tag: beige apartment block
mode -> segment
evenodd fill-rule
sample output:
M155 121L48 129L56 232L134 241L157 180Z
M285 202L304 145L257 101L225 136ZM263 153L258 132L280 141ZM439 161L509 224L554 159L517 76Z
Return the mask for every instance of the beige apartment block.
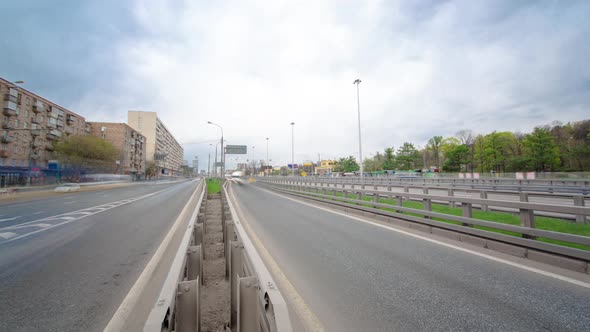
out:
M137 179L145 172L146 152L146 138L136 130L124 123L94 122L89 122L91 129L91 135L101 138L111 143L121 152L118 158L119 163L116 173L134 175Z
M62 136L75 135L87 135L90 130L83 117L6 80L0 78L0 94L2 98L2 109L0 135L0 170L5 173L7 169L14 171L21 169L28 169L30 163L35 170L46 168L48 161L52 159L53 143Z
M146 137L146 161L155 161L159 169L159 173L163 175L178 175L182 174L181 167L183 160L183 148L174 137L158 117L156 112L132 111L128 111L128 124L133 128Z

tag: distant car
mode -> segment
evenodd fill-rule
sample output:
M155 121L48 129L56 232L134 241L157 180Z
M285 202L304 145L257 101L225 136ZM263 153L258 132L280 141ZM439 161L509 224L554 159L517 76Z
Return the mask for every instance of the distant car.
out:
M79 191L80 189L80 185L75 183L64 183L54 189L54 192L72 192Z

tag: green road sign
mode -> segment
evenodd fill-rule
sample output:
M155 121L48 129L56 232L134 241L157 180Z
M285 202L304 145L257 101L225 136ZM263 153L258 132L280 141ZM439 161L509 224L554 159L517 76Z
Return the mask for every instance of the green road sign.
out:
M225 154L247 154L247 146L245 145L227 145L225 148Z

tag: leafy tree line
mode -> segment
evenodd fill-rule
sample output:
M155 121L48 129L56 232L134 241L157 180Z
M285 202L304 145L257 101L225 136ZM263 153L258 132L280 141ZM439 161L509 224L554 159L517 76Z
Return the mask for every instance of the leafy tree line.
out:
M433 136L422 149L409 142L405 142L396 150L392 147L386 148L383 153L378 152L373 156L364 160L365 171L394 170L405 170L436 167L446 172L479 172L552 171L590 171L590 120L563 124L555 121L552 125L536 127L531 133L493 132L486 134L476 134L469 130L463 130L450 137ZM354 171L359 169L353 157L339 159L336 171ZM357 168L353 169L351 160Z

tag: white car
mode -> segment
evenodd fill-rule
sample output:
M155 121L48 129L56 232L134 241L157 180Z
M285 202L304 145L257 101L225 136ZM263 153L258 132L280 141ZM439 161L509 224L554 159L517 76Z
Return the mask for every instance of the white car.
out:
M64 183L54 189L54 192L73 192L78 191L80 190L80 186L78 184L74 183Z

